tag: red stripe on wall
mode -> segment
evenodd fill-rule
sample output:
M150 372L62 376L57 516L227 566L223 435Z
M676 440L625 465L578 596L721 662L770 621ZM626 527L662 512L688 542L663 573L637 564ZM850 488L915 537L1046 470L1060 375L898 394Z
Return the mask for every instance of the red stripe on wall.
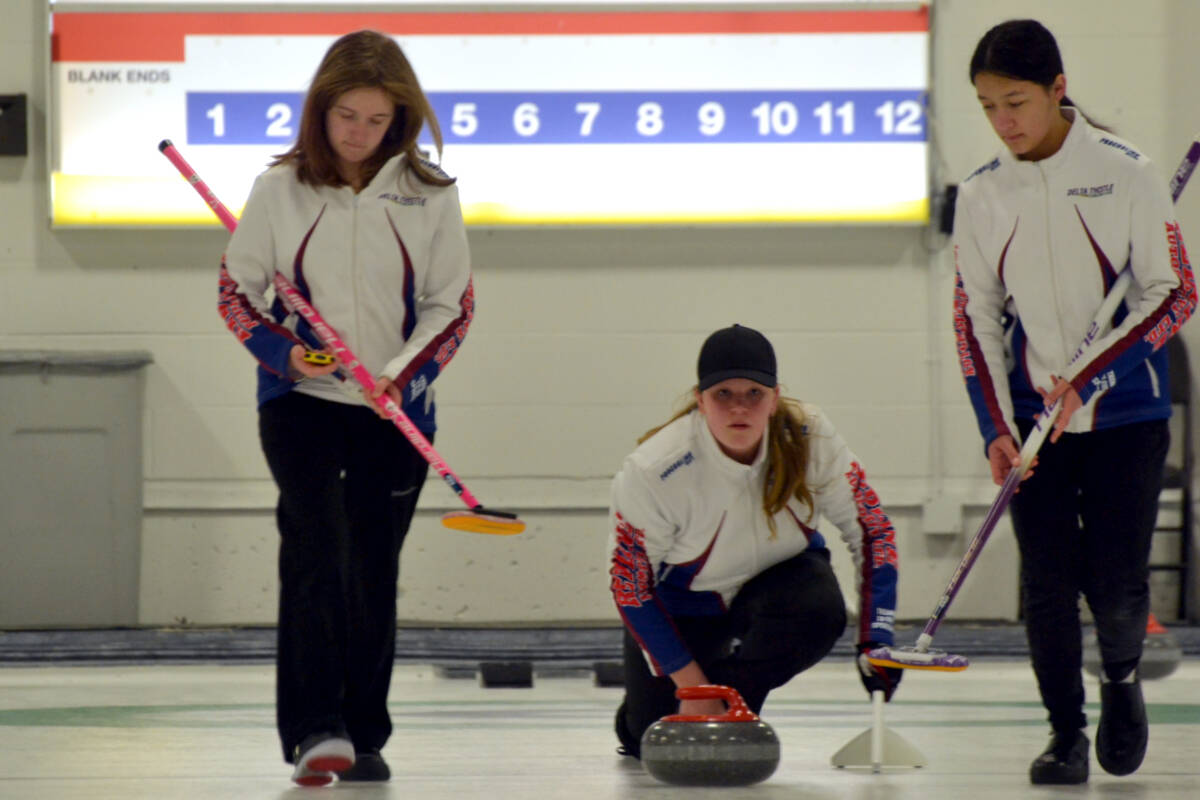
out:
M111 13L62 12L53 14L52 59L56 62L183 62L185 35L315 35L334 36L365 28L396 35L575 35L827 33L907 33L928 31L928 10L924 7L912 10L752 12L476 13Z

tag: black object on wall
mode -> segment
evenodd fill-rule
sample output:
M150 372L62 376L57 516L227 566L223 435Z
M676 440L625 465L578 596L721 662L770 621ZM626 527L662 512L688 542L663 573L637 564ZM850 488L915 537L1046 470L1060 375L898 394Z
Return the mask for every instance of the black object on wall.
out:
M945 188L940 211L939 228L940 232L944 234L949 235L953 233L953 227L958 186L954 184L948 184Z
M13 95L0 95L0 156L25 156L28 152L26 98L24 93Z

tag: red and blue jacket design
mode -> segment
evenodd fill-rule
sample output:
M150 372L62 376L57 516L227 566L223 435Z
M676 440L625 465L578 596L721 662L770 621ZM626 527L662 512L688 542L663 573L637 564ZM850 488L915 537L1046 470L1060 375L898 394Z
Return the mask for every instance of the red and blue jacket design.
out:
M695 411L667 425L629 455L612 483L609 547L609 585L624 624L641 647L654 674L669 675L694 659L674 626L673 617L722 615L744 583L759 573L806 550L826 547L825 537L811 525L819 515L836 525L854 561L859 607L858 641L892 644L897 576L897 556L894 529L858 461L818 407L804 404L810 451L807 482L814 495L814 512L795 500L774 517L776 531L773 537L761 502L766 465L765 440L753 464L743 465L725 456L712 436L702 415Z
M1051 374L1069 380L1085 405L1072 416L1067 432L1077 433L1170 416L1165 343L1191 315L1196 305L1196 283L1164 179L1140 151L1075 114L1069 134L1057 154L1037 162L1020 161L1006 151L973 173L959 188L955 218L954 244L957 272L954 296L954 322L960 367L985 445L1002 435L1016 436L1015 418L1031 419L1044 408L1038 388L1051 389ZM1109 328L1074 364L1068 367L1106 294L1124 268L1132 271L1133 283Z
M367 187L357 194L348 187L315 187L299 183L291 165L273 167L258 178L222 261L217 307L227 326L258 360L258 400L259 404L292 390L343 403L361 402L342 389L334 376L294 382L288 372L289 353L295 344L321 350L322 345L305 321L288 313L278 298L267 299L275 272L283 273L321 314L373 374L389 378L402 391L404 412L426 435L436 430L431 385L462 344L474 315L474 298L467 243L456 188L421 184L405 166L403 154L388 161Z

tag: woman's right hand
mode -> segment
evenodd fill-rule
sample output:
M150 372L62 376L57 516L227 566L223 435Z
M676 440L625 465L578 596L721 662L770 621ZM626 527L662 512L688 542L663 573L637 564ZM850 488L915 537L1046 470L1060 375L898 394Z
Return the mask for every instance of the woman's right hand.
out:
M994 482L997 486L1003 485L1011 470L1020 466L1020 454L1011 435L1002 435L993 440L986 450ZM1028 479L1033 473L1033 468L1037 463L1036 456L1029 468L1022 477L1022 481Z
M289 373L293 380L300 380L306 378L313 378L330 374L337 370L339 363L335 360L333 364L323 365L312 364L303 359L306 349L303 345L294 345L289 354Z
M684 715L724 715L727 711L727 707L723 700L715 698L708 699L682 700L679 705L679 714Z
M726 713L727 709L725 702L717 697L716 698L698 699L681 700L679 706L679 714L690 715L721 715ZM697 662L693 661L670 675L678 688L705 685L710 683L707 677Z

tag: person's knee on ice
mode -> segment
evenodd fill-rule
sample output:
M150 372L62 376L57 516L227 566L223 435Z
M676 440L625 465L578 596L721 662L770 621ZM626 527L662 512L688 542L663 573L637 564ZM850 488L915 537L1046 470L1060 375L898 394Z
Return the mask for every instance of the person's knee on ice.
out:
M637 641L637 652L626 651L626 737L635 735L654 686L681 687L717 682L737 689L751 709L760 709L768 693L827 656L846 627L846 605L830 566L825 536L814 527L818 518L827 520L838 530L854 561L860 611L875 629L889 631L894 612L897 563L894 530L859 461L820 408L782 396L777 382L775 353L769 341L759 332L736 324L711 334L702 346L689 404L668 422L646 433L613 479L610 521L610 588L626 628ZM714 647L703 620L724 626ZM635 668L641 660L654 665L652 673ZM702 621L695 626L679 624L689 619ZM670 683L654 684L669 675Z

